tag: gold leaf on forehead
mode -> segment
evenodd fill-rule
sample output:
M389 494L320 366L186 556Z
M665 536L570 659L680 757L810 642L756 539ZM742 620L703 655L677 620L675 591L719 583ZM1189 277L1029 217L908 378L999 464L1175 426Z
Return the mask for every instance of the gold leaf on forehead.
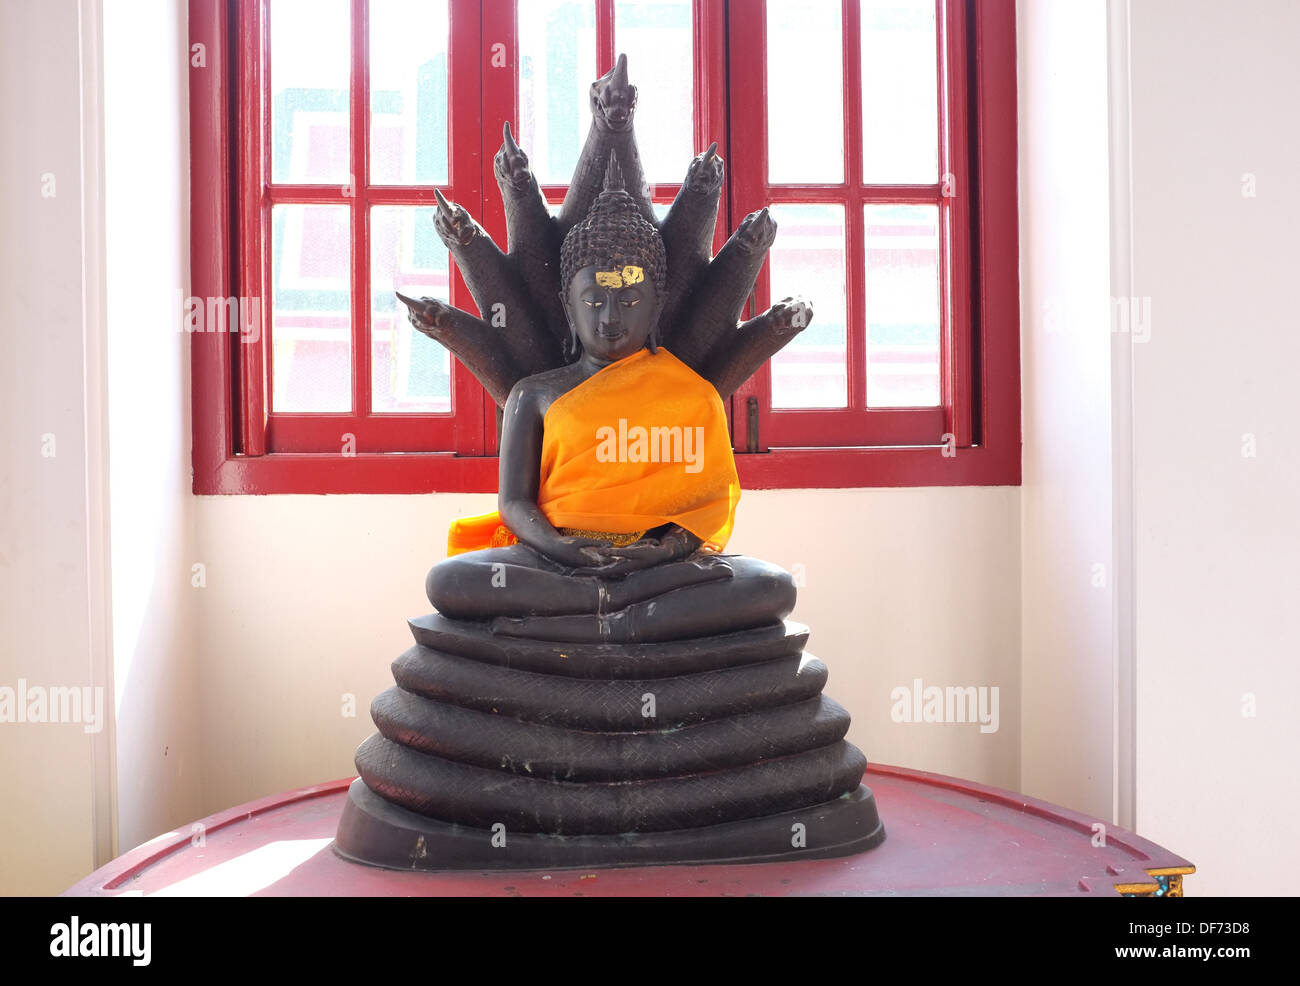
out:
M598 271L595 275L596 282L599 286L616 288L624 286L623 276L616 270L610 271Z
M644 273L642 267L634 265L626 265L622 271L622 278L625 285L632 285L644 281Z

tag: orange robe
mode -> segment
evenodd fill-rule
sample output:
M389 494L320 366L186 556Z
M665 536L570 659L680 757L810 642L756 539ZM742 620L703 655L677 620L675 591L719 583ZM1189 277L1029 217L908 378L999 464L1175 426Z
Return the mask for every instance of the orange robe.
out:
M661 346L656 355L644 349L603 369L553 402L544 417L538 504L543 513L557 529L634 534L671 522L701 538L705 550L722 551L730 536L740 492L725 413L714 387ZM454 521L449 532L448 555L516 543L497 512Z

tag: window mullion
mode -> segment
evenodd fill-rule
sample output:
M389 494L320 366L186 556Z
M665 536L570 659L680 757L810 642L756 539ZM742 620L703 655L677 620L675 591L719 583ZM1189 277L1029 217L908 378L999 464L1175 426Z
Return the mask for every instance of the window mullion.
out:
M743 217L768 203L771 193L768 187L768 151L766 77L766 12L763 4L757 3L742 10L740 4L729 4L726 36L729 52L747 52L746 57L729 57L726 91L727 132L744 142L743 146L729 142L723 146L727 154L729 192L729 235ZM770 363L765 364L733 394L733 445L739 452L751 447L766 452L767 425L771 409L770 388ZM756 306L761 310L768 296L768 265L764 263L755 285ZM748 401L751 397L757 400L759 435L748 435Z
M352 68L350 83L350 181L348 189L351 194L352 346L352 415L360 418L369 417L371 408L371 377L369 271L369 137L368 0L351 0Z
M862 186L863 158L861 71L861 36L859 0L845 0L842 32L844 87L846 95L844 111L844 172L848 193L844 201L846 242L845 246L847 318L847 409L856 414L866 411L866 342L864 217L860 190Z
M969 166L970 131L967 122L967 65L965 4L948 0L936 0L936 20L940 57L939 115L941 136L940 157L941 166L940 243L941 283L941 364L944 407L951 409L946 430L955 436L957 446L966 447L975 442L976 411L975 332L972 298L972 257L971 212L974 188Z
M258 342L232 346L240 399L239 418L236 430L242 455L259 456L266 454L267 409L269 405L269 360L272 313L271 281L269 274L269 208L264 191L270 171L270 86L269 21L264 0L244 0L240 9L238 55L238 103L241 115L235 133L260 134L260 139L239 142L239 240L242 250L239 260L239 296L258 302L262 328Z
M726 165L712 247L713 255L721 250L734 227L730 186L733 169L731 155L728 82L727 73L728 38L725 5L703 0L694 0L692 17L694 40L694 71L695 145L698 152L716 140ZM737 409L735 399L732 395L726 402L729 432L733 445L743 441L743 409ZM679 193L680 185L672 189L673 198Z
M498 200L496 205L483 189L493 185L494 138L485 122L501 117L513 119L515 101L512 78L516 61L516 26L514 0L454 0L449 4L448 85L448 186L443 193L473 214L498 243L504 239L504 211ZM458 456L474 457L495 454L495 403L468 370L453 354L452 359L452 404L455 426L453 449ZM451 261L450 304L469 313L478 311L454 257Z
M615 0L595 0L596 46L598 77L613 68L615 57Z

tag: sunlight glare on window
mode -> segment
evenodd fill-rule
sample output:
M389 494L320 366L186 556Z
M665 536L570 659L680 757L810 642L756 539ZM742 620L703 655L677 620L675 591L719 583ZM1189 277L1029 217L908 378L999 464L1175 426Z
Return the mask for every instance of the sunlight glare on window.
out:
M272 182L350 185L349 147L350 69L350 18L348 0L274 0L270 6L270 61L272 148Z
M867 402L869 407L927 407L940 405L940 321L938 207L926 205L866 205L865 210L865 287L867 334Z
M767 0L766 47L768 118L768 178L770 183L835 183L843 181L843 73L841 0Z
M530 0L517 6L519 76L517 141L528 156L535 176L541 184L568 184L590 126L589 89L596 76L596 43L594 3L569 0Z
M654 140L642 138L640 153L646 180L651 184L681 182L687 163L697 153L694 143L694 61L692 7L690 0L615 0L615 51L627 55L630 78L644 80L642 85L653 89L653 99L638 100L636 127L639 134L654 135Z
M445 348L413 327L393 291L412 297L434 297L448 303L450 296L449 253L438 237L433 223L435 207L392 206L374 208L371 213L371 403L373 412L401 412L450 413L451 409L451 356Z
M370 181L375 184L444 184L448 183L448 48L449 28L447 0L370 0L369 67L371 116L370 149Z
M847 310L845 272L845 208L837 204L779 204L769 210L779 226L777 237L769 255L771 300L774 304L787 296L804 296L814 303L814 318L809 326L771 360L771 406L783 408L833 408L847 406Z
M349 224L350 209L345 206L287 204L274 206L272 213L272 410L280 412L347 412L351 407L351 266Z
M934 0L861 0L861 52L863 135L863 181L869 184L931 184L938 180L938 105L936 11Z

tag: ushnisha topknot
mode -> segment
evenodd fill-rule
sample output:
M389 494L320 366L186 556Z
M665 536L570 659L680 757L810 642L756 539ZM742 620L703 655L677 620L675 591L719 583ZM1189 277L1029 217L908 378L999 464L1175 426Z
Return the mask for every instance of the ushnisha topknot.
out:
M629 267L634 268L630 275L636 280L645 279L654 285L658 297L663 298L666 281L666 253L662 238L657 230L639 211L635 201L626 191L615 154L611 152L602 189L584 219L569 231L561 247L561 288L566 296L574 274L582 268L595 265L599 271L622 271Z

